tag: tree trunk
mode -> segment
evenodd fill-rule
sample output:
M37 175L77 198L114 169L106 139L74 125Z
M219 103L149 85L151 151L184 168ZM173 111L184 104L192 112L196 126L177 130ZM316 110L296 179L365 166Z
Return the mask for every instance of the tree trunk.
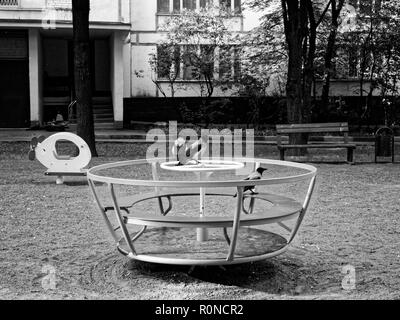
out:
M288 46L288 68L286 90L287 118L289 123L297 124L306 122L304 110L304 99L303 76L302 70L304 61L303 56L304 43L307 35L307 13L305 5L305 0L282 0L284 22L286 42ZM289 137L289 144L303 144L307 143L307 136L303 134L291 134ZM305 155L306 149L294 149L292 155Z
M374 34L373 25L373 19L371 16L370 18L368 34L362 44L361 51L360 74L359 84L360 90L360 97L359 114L360 114L359 121L359 127L360 131L363 123L363 119L364 115L367 110L367 98L365 101L365 107L363 107L364 99L364 87L365 73L367 69L368 65L367 60L368 56L372 53L372 45L373 41L372 39Z
M333 60L335 41L337 33L337 29L335 29L332 25L332 28L328 37L328 41L326 50L324 58L324 74L323 78L324 82L322 89L321 106L324 108L326 108L328 104L329 100L330 82L332 74L332 58Z
M331 11L331 27L330 32L328 38L327 45L324 58L324 77L323 75L324 82L322 90L321 104L322 108L326 108L328 104L329 100L330 82L333 72L332 67L332 60L335 53L335 46L338 28L339 24L338 20L342 9L344 4L344 0L339 0L337 7L336 4L336 0L332 0L331 5L332 10Z
M73 26L74 52L74 76L77 105L77 134L86 141L91 151L93 157L98 157L95 142L94 124L92 105L91 79L90 70L89 20L90 0L72 0Z
M315 21L315 17L313 8L312 4L309 0L307 3L307 10L309 23L308 34L308 46L305 50L306 54L303 58L305 62L304 73L304 99L303 97L304 103L303 118L305 122L311 122L311 109L313 101L312 98L312 88L314 77L314 64L316 48L317 28L317 22Z

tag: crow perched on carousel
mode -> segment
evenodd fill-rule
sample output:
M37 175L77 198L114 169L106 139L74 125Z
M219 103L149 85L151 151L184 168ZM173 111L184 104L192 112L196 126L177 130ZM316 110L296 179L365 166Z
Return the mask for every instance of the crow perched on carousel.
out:
M267 170L266 168L259 167L246 178L243 180L259 180L262 178L263 172ZM252 194L256 194L254 190L255 188L255 186L245 186L243 192L249 191L250 190ZM236 197L237 197L237 193L233 196Z

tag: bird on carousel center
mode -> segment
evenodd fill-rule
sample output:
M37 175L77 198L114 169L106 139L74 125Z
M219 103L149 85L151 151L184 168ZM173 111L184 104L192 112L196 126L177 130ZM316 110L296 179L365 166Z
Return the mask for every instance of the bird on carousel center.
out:
M174 143L172 150L172 154L176 157L177 162L178 160L177 166L186 165L198 165L200 156L207 150L208 140L208 135L202 135L198 140L191 144L187 140L180 136Z

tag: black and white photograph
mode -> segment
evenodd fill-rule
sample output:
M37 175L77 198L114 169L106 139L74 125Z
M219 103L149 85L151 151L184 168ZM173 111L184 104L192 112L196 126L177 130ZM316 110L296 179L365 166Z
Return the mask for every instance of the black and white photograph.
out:
M0 0L0 300L15 301L117 301L148 302L145 319L216 318L253 318L252 301L265 310L269 301L352 300L400 300L400 1L394 0Z

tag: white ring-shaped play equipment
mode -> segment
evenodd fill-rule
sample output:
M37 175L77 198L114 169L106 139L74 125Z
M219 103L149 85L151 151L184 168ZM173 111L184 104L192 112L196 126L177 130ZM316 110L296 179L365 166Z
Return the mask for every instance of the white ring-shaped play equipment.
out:
M235 170L240 169L244 167L244 163L240 162L223 160L199 160L197 164L177 165L180 163L177 161L164 162L160 164L160 168L167 170L185 172L210 172L231 170Z
M167 162L167 159L137 160L124 161L100 165L90 169L87 174L88 181L100 212L117 245L118 250L132 259L155 263L185 265L222 265L235 264L261 260L284 253L295 236L306 213L313 192L317 170L314 166L293 162L265 159L236 158L231 161L211 160L203 161L211 166L206 171L234 170L243 168L244 163L251 163L255 170L258 166L273 165L302 169L305 173L276 178L265 178L258 180L194 180L175 181L159 179L159 170L163 168L174 171L196 171L202 167L176 166L176 162ZM212 213L205 216L191 216L167 215L173 210L172 199L178 197L199 196L199 189L206 189L205 194L210 197L231 197L236 204L234 212L216 217ZM263 193L244 193L244 187L274 185L292 183L309 180L305 200L300 202L282 195ZM153 180L120 178L112 177L101 173L102 170L137 166L147 164L152 167ZM153 187L154 192L129 196L129 205L123 203L126 199L119 199L114 188L119 185ZM158 199L159 215L134 209L137 204ZM200 242L190 233L192 228L207 228L212 232L208 241ZM102 199L94 182L107 184L112 203ZM284 229L287 235L276 233L254 228L255 226L276 224ZM112 224L109 216L112 211L115 215L118 223L116 226ZM139 226L140 230L133 233L127 229L132 225ZM256 204L262 206L262 213L252 212ZM284 223L288 220L294 220L294 227L289 227ZM168 208L164 206L163 199L168 201ZM245 199L249 199L249 206L245 207ZM229 235L228 229L232 229Z

